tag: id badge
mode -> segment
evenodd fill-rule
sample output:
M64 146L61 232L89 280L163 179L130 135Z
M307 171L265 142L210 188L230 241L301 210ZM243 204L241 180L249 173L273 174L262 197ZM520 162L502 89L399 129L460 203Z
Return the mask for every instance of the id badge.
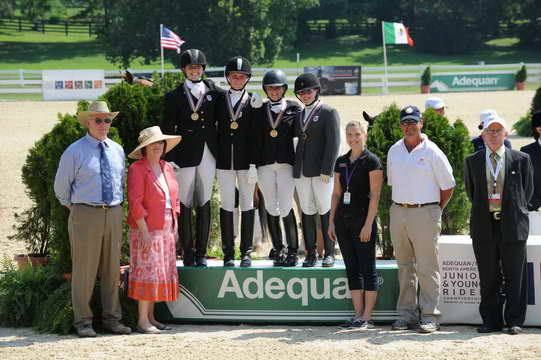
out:
M347 191L345 193L344 191L343 198L343 204L348 205L350 204L351 200L351 193Z
M488 198L489 202L490 200L494 201L501 200L501 194L499 193L492 193L490 194L489 194Z

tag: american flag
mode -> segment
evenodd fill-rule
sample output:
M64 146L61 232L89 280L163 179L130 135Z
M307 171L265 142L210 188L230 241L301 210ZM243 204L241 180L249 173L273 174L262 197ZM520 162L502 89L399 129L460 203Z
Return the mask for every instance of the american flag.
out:
M182 40L179 36L169 29L164 26L162 26L161 37L161 47L163 48L176 50L178 54L179 53L181 52L180 48L185 41Z

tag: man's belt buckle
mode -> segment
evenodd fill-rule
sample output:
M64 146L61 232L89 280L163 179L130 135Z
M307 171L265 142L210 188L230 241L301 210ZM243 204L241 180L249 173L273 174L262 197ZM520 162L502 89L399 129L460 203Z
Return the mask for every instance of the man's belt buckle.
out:
M501 220L501 211L495 211L497 212L492 212L493 219L497 220Z

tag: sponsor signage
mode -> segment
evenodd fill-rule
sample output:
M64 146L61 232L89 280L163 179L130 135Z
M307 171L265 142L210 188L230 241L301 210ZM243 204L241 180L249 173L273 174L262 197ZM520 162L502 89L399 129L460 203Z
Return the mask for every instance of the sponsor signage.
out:
M464 73L434 74L432 76L432 82L430 86L430 92L436 93L441 92L461 92L484 91L511 90L515 87L515 72L464 72Z
M482 324L481 318L479 314L480 292L478 270L469 235L459 236L441 236L439 242L441 286L440 309L442 313L441 323L448 324ZM529 236L527 252L528 260L527 267L528 277L528 308L525 325L536 326L541 325L541 236Z
M357 66L319 66L317 67L304 67L304 73L314 73L318 78L321 85L321 95L357 95L361 94L361 67Z
M42 88L44 100L95 100L101 95L106 92L104 70L44 70L42 73Z
M170 302L158 308L160 316L164 321L253 322L342 322L354 315L344 267L340 266L333 268L273 268L270 261L255 261L253 268L224 268L219 261L205 269L194 267L178 267L181 289L180 298L175 302ZM377 262L379 287L378 301L374 314L374 320L396 320L396 303L399 293L396 264L392 261Z

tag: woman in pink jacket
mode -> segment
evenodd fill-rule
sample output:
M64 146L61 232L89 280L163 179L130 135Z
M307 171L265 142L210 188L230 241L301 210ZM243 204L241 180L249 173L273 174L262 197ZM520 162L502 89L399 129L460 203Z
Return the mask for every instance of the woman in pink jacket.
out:
M163 135L158 125L142 130L138 139L139 145L128 157L139 160L133 163L128 169L128 198L129 206L128 223L130 227L130 271L128 296L137 300L139 316L137 330L142 333L155 334L170 328L154 319L154 305L156 301L173 301L177 299L178 289L178 275L176 265L176 252L175 248L177 229L176 219L180 212L178 196L178 186L172 166L162 160L163 156L180 142L181 136Z

